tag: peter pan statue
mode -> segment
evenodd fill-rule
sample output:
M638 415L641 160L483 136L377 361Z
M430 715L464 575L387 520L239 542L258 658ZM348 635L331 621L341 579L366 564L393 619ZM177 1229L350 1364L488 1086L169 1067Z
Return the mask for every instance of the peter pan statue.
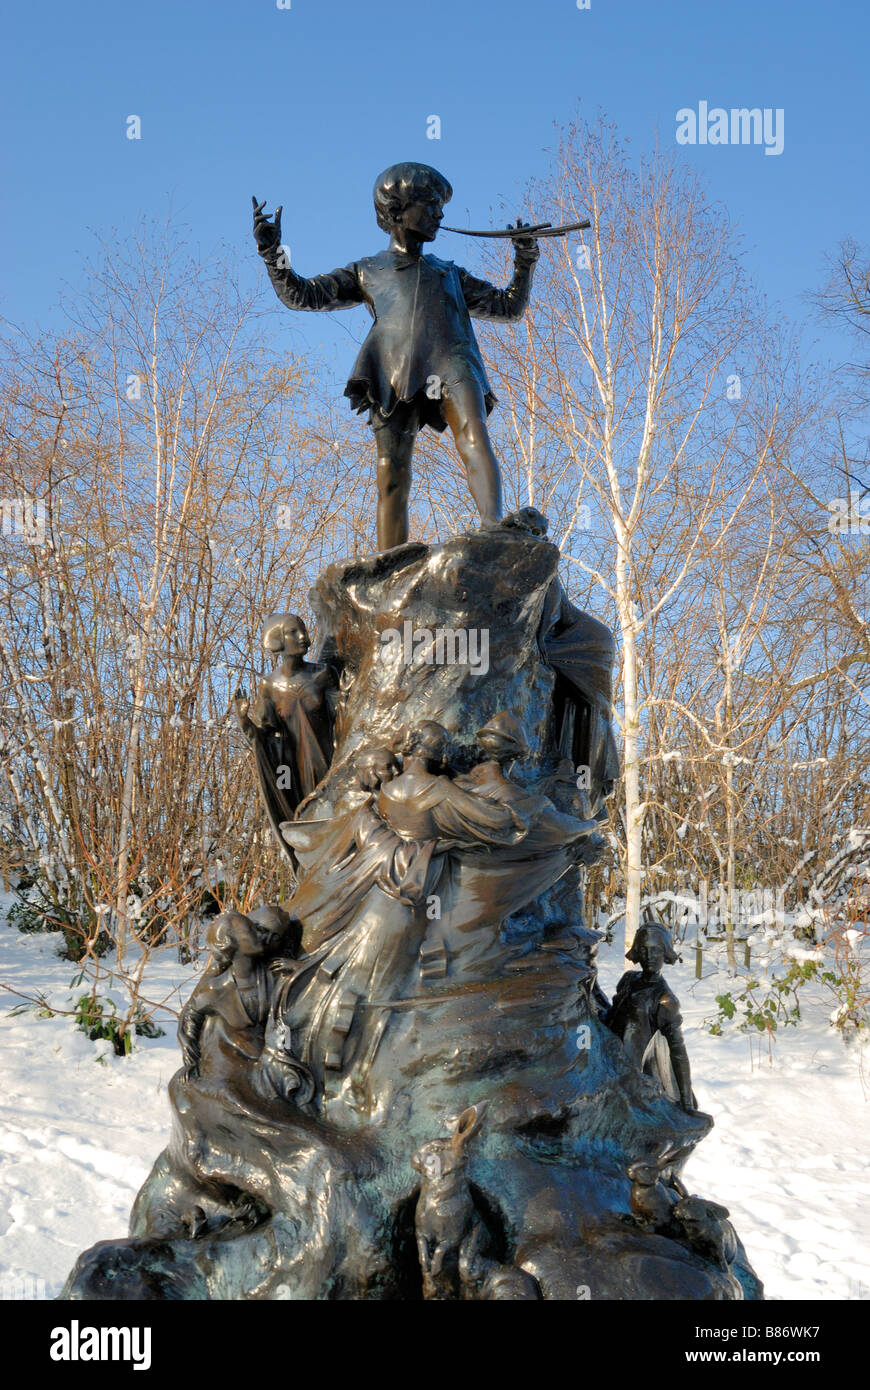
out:
M504 291L433 255L421 255L423 243L435 240L452 187L440 173L425 164L406 162L391 166L378 177L373 191L377 224L391 236L388 250L308 280L291 269L281 249L281 206L271 219L254 197L254 237L279 300L296 310L334 310L365 303L374 320L344 392L358 412L368 411L377 446L378 544L384 550L407 542L412 453L417 433L425 425L440 432L450 426L483 526L494 526L502 516L501 478L485 420L495 403L470 319L517 321L527 307L538 247L534 236L522 235L522 221L509 229L516 253L513 282Z

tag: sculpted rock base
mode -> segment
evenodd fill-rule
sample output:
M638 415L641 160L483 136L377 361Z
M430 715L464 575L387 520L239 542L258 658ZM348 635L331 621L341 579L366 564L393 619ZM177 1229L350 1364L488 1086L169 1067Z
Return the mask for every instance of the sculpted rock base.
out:
M300 888L282 914L220 927L210 968L181 1021L187 1064L172 1080L173 1132L133 1208L129 1240L101 1243L80 1257L64 1292L69 1298L466 1299L730 1299L763 1296L722 1208L688 1196L678 1174L713 1121L670 1098L607 1026L595 969L596 935L584 926L577 865L597 853L594 817L613 771L607 722L610 650L607 629L568 606L558 586L556 548L528 530L502 527L428 547L415 544L327 570L312 596L321 636L320 660L336 673L340 695L331 770L284 831L299 858ZM437 632L466 635L465 660L435 660ZM573 774L583 747L593 772L588 792L578 798ZM289 920L301 928L301 947L286 958Z

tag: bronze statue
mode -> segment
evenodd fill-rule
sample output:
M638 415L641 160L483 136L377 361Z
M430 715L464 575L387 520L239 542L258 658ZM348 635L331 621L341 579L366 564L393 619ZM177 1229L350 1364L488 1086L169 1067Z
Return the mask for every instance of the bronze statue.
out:
M678 1175L678 1170L689 1154L671 1141L665 1141L655 1152L629 1165L626 1171L630 1182L630 1210L635 1223L644 1230L674 1236L681 1232L674 1216L675 1205L688 1194Z
M487 1107L485 1102L465 1109L452 1124L450 1137L427 1142L411 1156L411 1166L422 1176L415 1209L415 1236L423 1283L423 1300L471 1299L480 1300L538 1301L542 1297L536 1281L526 1270L495 1258L493 1234L488 1228L485 1215L478 1210L469 1178L467 1147L480 1128Z
M518 792L525 815L442 771L448 732L435 721L426 721L400 738L401 772L386 749L360 764L360 781L373 792L362 804L324 822L297 820L282 828L300 860L301 884L290 906L306 923L306 960L284 993L284 1017L302 1032L301 1056L319 1078L327 1071L351 1073L355 1089L362 1087L390 1020L390 1001L405 992L413 975L428 979L448 972L446 937L450 935L457 910L462 920L462 948L467 951L472 923L487 921L493 910L487 887L491 853L524 843L537 829L544 807ZM538 847L541 857L584 835L586 827L566 816L558 828L555 846L548 838ZM472 877L475 889L455 890L461 868ZM358 1008L359 1000L377 1001L377 1007ZM430 918L427 907L437 901L438 917Z
M631 1184L630 1207L633 1221L643 1231L677 1240L722 1270L731 1298L743 1297L739 1282L733 1275L732 1267L739 1254L739 1243L734 1228L728 1219L729 1211L724 1206L688 1193L677 1171L688 1154L672 1143L664 1143L656 1153L629 1166L626 1172Z
M466 1145L481 1126L483 1109L471 1106L460 1114L449 1138L430 1141L412 1155L411 1163L422 1179L415 1214L415 1226L418 1255L423 1278L423 1299L439 1299L457 1297L459 1288L459 1267L464 1247L475 1241L481 1222L468 1185Z
M572 604L557 579L549 590L539 632L539 641L546 660L556 674L553 717L559 750L573 765L575 774L588 792L590 815L606 818L605 804L619 775L619 759L612 727L612 672L616 649L613 635L604 623Z
M727 1208L717 1203L696 1196L686 1195L677 1202L673 1210L674 1217L683 1229L684 1237L694 1249L726 1271L730 1271L738 1252L738 1243L735 1231L728 1218L730 1213Z
M423 894L431 855L437 853L439 845L471 848L481 843L490 847L512 845L525 836L528 826L509 809L492 808L441 770L448 735L443 726L434 721L426 721L409 733L400 747L403 755L401 774L381 787L377 803L377 811L408 849L403 857L396 886L405 893L416 883ZM438 881L429 879L431 887Z
M691 1086L690 1067L682 1032L679 1002L662 977L661 971L664 963L675 963L678 958L668 929L658 922L646 920L639 927L627 957L641 965L641 970L626 972L620 980L605 1022L621 1039L631 1059L638 1069L657 1079L665 1092L690 1112L698 1109Z
M241 1059L250 1064L259 1061L270 1010L272 985L268 963L282 952L293 953L299 949L301 928L281 906L266 906L247 915L233 911L221 913L210 924L205 938L211 962L179 1015L178 1036L184 1062L184 1081L203 1079L218 1085L237 1071Z
M281 659L273 672L261 679L253 708L240 690L235 697L235 709L242 729L255 751L259 786L269 821L281 847L287 849L280 826L293 818L301 804L314 791L328 770L333 751L332 724L336 692L335 676L329 666L304 660L311 644L304 621L295 614L283 613L267 618L262 639L264 649Z
M281 253L281 206L270 220L254 196L254 235L274 289L282 303L296 310L331 310L365 304L375 321L353 368L344 393L358 412L368 411L377 446L378 544L383 551L408 540L408 506L413 448L417 433L426 425L439 432L450 426L483 525L494 525L503 515L499 464L490 443L486 421L495 401L471 325L471 318L517 321L527 307L538 250L535 236L525 233L520 219L511 231L515 252L513 282L503 291L450 262L422 253L423 244L435 240L452 188L447 179L428 165L408 161L391 166L375 180L374 200L377 223L391 237L388 250L308 280L296 274Z
M545 796L527 791L503 775L502 764L530 752L521 723L503 712L478 733L478 742L490 756L468 775L451 777L443 767L448 734L436 721L426 721L400 738L401 772L390 750L376 747L359 761L359 779L370 795L325 820L298 819L282 827L299 860L300 884L289 906L306 924L306 953L283 987L279 1013L297 1038L299 1055L323 1086L332 1072L357 1106L374 1103L365 1091L370 1071L390 1024L394 1006L419 986L477 971L495 947L501 920L561 876L595 826L559 812Z
M495 800L513 799L516 789L503 770L514 762L528 757L530 753L527 735L520 721L505 710L496 715L476 733L476 741L485 756L466 776L466 782L481 793Z
M207 938L212 957L179 1023L184 1066L171 1080L172 1135L137 1198L127 1239L101 1243L80 1258L65 1291L70 1298L575 1300L583 1287L597 1299L736 1299L763 1295L723 1208L688 1195L678 1173L713 1121L696 1109L677 1001L660 973L675 956L668 932L646 921L631 951L642 970L624 976L610 1005L596 984L597 935L584 924L583 871L605 848L599 831L617 768L610 716L614 639L604 624L570 604L559 579L560 555L533 507L435 544L403 545L413 434L423 424L453 424L483 517L499 515L497 471L484 433L488 389L470 329L470 313L512 314L529 289L531 259L503 293L420 251L436 231L448 186L426 166L400 166L378 181L379 218L394 235L390 252L307 282L291 274L273 253L281 230L255 209L258 239L284 301L311 308L366 302L378 317L348 389L353 401L370 409L378 437L381 553L331 564L311 591L322 660L310 664L305 623L289 613L268 620L264 642L280 664L236 710L256 753L262 799L294 862L295 888L287 904L219 917ZM416 664L381 639L405 622L415 629L487 632L491 662L478 672L458 660ZM443 373L447 392L426 392Z

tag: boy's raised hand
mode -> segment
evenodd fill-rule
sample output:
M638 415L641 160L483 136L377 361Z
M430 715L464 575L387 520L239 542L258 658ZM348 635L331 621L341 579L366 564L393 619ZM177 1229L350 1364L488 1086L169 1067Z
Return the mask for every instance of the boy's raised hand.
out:
M256 197L252 194L253 214L253 232L259 252L279 247L281 243L281 220L282 206L277 207L273 220L263 212L266 200L258 203Z
M522 219L518 218L516 224L509 224L509 229L515 231L516 235L512 236L511 240L515 251L523 259L530 262L536 262L540 254L540 250L536 238L532 236L522 236L523 225Z

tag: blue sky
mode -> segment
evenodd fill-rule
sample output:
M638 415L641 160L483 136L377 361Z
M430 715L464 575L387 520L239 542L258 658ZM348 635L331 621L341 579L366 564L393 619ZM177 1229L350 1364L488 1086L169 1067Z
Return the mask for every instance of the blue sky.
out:
M125 231L144 210L164 219L169 206L203 252L222 243L250 249L250 194L284 204L284 234L297 269L310 275L382 247L371 209L371 184L381 168L399 159L418 158L442 168L456 190L447 220L486 227L503 199L521 211L524 180L544 170L555 123L571 120L579 98L590 117L601 107L638 146L660 139L698 168L744 234L748 267L771 300L794 317L804 312L799 295L820 281L824 257L846 233L866 241L868 221L867 95L870 10L852 0L728 0L591 0L590 10L578 10L576 0L447 0L413 5L390 0L292 0L288 10L273 0L157 0L135 3L44 0L12 8L4 21L2 281L0 313L18 324L55 323L58 291L81 275L81 257L93 251L92 229ZM703 101L716 105L784 108L783 154L767 157L760 146L675 146L676 111ZM348 316L286 316L287 346L335 348L350 361L346 332L366 329L363 311L355 330ZM444 236L435 249L474 266L473 244ZM426 139L426 117L441 116L441 140ZM126 139L126 117L142 120L142 139Z

